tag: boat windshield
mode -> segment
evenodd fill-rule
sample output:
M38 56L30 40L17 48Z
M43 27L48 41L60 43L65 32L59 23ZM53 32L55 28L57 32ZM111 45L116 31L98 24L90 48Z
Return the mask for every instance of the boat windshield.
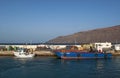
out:
M17 52L27 52L27 49L23 48L21 48L17 50L19 51Z

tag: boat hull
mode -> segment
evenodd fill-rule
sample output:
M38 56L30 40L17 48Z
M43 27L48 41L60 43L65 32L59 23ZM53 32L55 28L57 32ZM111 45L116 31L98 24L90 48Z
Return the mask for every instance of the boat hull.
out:
M112 56L112 54L110 53L95 53L81 52L55 52L55 53L58 58L65 59L94 59L107 58L111 58Z
M35 56L35 54L25 54L21 53L21 54L18 52L14 52L14 55L18 58L31 58Z

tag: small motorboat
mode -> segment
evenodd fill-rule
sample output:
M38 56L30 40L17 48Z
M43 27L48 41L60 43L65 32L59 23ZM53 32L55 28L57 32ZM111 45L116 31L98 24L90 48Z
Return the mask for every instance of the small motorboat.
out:
M35 53L31 52L30 52L26 49L24 48L22 48L20 49L15 52L14 51L14 55L18 58L31 58L35 56Z

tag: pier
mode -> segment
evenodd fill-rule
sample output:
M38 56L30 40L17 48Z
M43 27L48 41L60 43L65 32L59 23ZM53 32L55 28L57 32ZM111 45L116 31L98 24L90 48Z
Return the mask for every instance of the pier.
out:
M55 56L55 54L51 51L36 51L34 52L36 56ZM0 51L0 56L14 56L14 55L13 51ZM111 52L113 56L120 56L120 52Z
M19 48L27 48L30 52L34 52L36 56L53 56L55 55L53 51L56 50L63 49L67 48L67 49L71 47L72 49L73 44L26 44L28 45L22 44L0 44L0 56L14 56L14 53L13 52L17 50ZM104 52L106 51L112 53L113 56L120 56L120 44L113 44L109 42L104 42L100 43L94 43L80 44L73 45L76 46L78 50L84 50L88 51L93 50Z
M36 56L55 56L55 54L51 51L36 51L34 52ZM14 56L14 55L13 51L0 51L0 56Z

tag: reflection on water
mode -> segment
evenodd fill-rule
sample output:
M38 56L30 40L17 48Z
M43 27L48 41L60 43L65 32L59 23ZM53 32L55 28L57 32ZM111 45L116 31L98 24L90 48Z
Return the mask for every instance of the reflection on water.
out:
M14 60L17 61L22 64L26 64L25 63L30 61L34 59L35 58L18 58L14 57Z
M71 78L75 77L78 78L108 78L119 78L120 76L120 57L115 57L111 59L107 59L89 60L67 60L57 59L53 57L37 57L29 59L20 59L13 57L0 57L0 78Z
M102 61L98 62L97 61L96 69L97 71L102 72L103 72L104 68L104 62L100 62Z

